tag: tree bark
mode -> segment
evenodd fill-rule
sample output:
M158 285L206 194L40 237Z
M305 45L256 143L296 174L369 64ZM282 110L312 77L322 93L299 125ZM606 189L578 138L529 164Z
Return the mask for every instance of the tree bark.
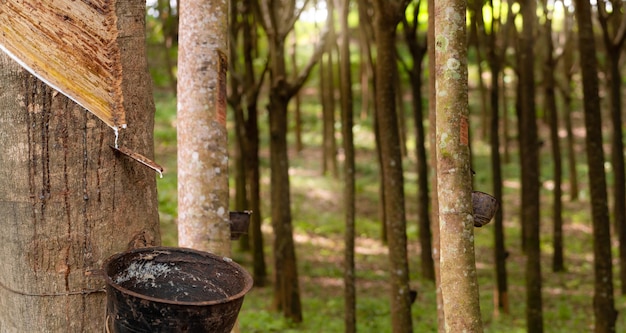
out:
M536 2L532 0L527 0L522 3L521 11L524 19L522 33L520 40L520 104L521 108L519 114L521 168L522 186L521 222L525 228L523 237L526 256L526 296L527 306L526 313L528 332L543 332L543 324L541 282L540 245L539 238L540 214L539 169L538 143L535 104L534 49L535 40L534 36L536 16Z
M104 260L112 254L132 248L160 244L155 174L143 166L114 152L109 146L114 144L115 138L111 129L87 111L33 77L4 55L0 55L0 135L3 143L0 148L0 206L5 213L0 218L0 225L4 231L0 236L0 258L3 263L0 284L0 332L101 332L105 319L104 281L97 274ZM124 103L128 128L120 132L120 144L149 158L153 156L153 127L154 107L144 48L145 20L145 4L133 1L117 1L119 36L118 42L122 53Z
M421 1L414 7L413 15L413 19L411 23L403 19L405 39L413 60L413 65L408 71L411 86L413 115L415 131L415 141L416 169L418 180L418 192L417 207L419 238L420 242L421 270L423 277L429 280L435 281L434 266L432 252L432 245L431 222L429 208L430 197L428 183L428 163L425 145L426 136L424 126L423 95L422 90L423 86L422 82L423 72L422 68L424 59L427 52L427 41L425 37L421 44L417 35L417 31L419 24L418 19Z
M620 60L622 53L622 47L626 38L626 16L608 15L605 7L607 3L602 3L598 8L599 21L602 28L604 44L607 51L607 56L610 98L610 110L612 130L611 145L611 161L613 172L613 202L614 230L618 234L619 246L619 258L621 293L626 295L626 198L624 148L622 129L622 106L621 85ZM615 14L623 10L623 6L617 2L611 1L611 6L616 6ZM610 33L609 23L614 23L618 30ZM619 18L621 22L616 20L609 22L610 18Z
M474 251L473 212L471 195L472 189L471 181L468 125L469 115L467 69L466 22L466 2L457 0L442 0L435 3L435 39L437 90L436 94L437 112L436 126L437 176L439 205L441 290L443 298L446 332L482 332L482 327Z
M594 243L594 292L593 305L595 317L595 332L615 332L615 325L617 314L614 306L612 260L606 179L604 168L604 157L602 145L602 131L598 77L597 70L596 49L591 16L591 8L589 2L582 0L576 0L575 4L578 27L584 99L584 106L586 137L586 146L593 227Z
M572 77L574 73L573 59L575 52L573 49L573 29L571 29L573 18L566 16L563 21L562 31L567 31L562 61L563 67L564 84L558 86L563 98L563 117L566 134L566 143L565 148L567 151L567 165L569 176L569 184L570 200L575 202L578 198L578 180L576 166L576 156L573 129L571 118L572 110Z
M491 107L490 135L491 157L491 169L493 185L493 195L497 202L503 202L503 185L501 165L500 146L500 97L501 91L500 81L502 65L506 46L500 46L500 50L497 49L497 39L499 37L505 40L506 35L512 25L509 23L503 26L501 18L499 17L492 21L490 31L487 35L487 59L491 75L490 103ZM508 289L506 263L506 254L505 239L503 219L504 214L502 204L496 212L494 220L494 254L496 281L496 286L494 292L494 314L498 315L500 311L509 314ZM508 11L507 23L512 21L512 15ZM491 10L491 16L494 17L494 9L492 5Z
M230 242L227 133L226 126L226 75L228 68L228 0L205 0L201 1L182 3L180 9L180 42L179 49L177 125L178 142L178 219L179 245L230 257Z
M324 72L322 76L325 88L321 93L323 96L323 125L324 133L323 137L324 146L323 150L324 154L324 175L329 171L334 178L339 178L339 167L337 157L337 142L335 134L335 124L336 120L335 111L336 107L335 94L336 87L334 74L336 66L333 54L335 50L335 43L328 43L326 50L326 55L320 63L320 72ZM334 41L336 36L334 25L334 6L333 1L327 1L327 25L329 28L328 39Z
M296 144L296 152L301 153L304 148L304 144L302 139L303 133L302 129L302 125L301 94L297 93L294 97L293 110L294 108L294 127L295 131L294 132ZM298 45L297 42L298 36L294 30L292 34L292 49L290 50L292 66L294 77L298 74L297 53L297 49ZM321 65L320 68L320 74L321 72Z
M350 37L348 19L350 0L343 0L340 5L340 14L341 38L339 50L339 61L341 92L341 111L344 157L344 191L343 202L345 218L345 225L344 282L344 289L345 333L356 333L356 282L355 259L355 233L356 199L355 158L353 131L354 120L353 101L349 43Z
M428 133L429 144L431 148L429 154L429 163L433 173L433 177L431 177L431 187L433 195L431 195L431 216L432 252L434 268L436 288L438 331L440 333L445 332L445 318L441 285L440 256L440 235L439 208L437 174L437 163L436 138L436 74L435 29L435 0L428 0L428 46L427 50L429 59L428 64L429 78L428 82L429 92L428 96L429 104L429 135Z
M378 48L376 66L376 118L378 122L380 137L380 146L383 176L382 180L385 199L384 209L390 264L389 271L390 279L392 332L408 332L412 331L411 307L409 292L409 271L407 253L406 223L401 151L395 101L395 83L394 76L397 71L396 60L396 28L406 8L407 4L400 1L389 1L375 0L374 4L375 8L375 34Z
M253 65L254 53L258 50L255 40L257 25L253 10L253 0L245 0L242 15L244 15L243 34L246 92L247 97L245 108L247 112L246 130L245 128L247 147L246 154L248 195L250 208L253 212L250 223L250 237L252 242L253 264L253 274L255 286L262 287L266 285L267 271L264 250L263 234L261 229L262 219L260 182L261 184L259 149L260 143L258 117L258 98L261 88L261 84L264 80L267 66L257 82Z
M297 322L302 322L302 314L296 257L293 235L290 197L289 170L287 146L287 108L290 99L294 97L303 85L314 67L318 62L325 47L326 37L322 35L321 42L316 48L308 63L290 83L287 79L287 73L285 59L285 39L301 12L295 10L295 0L284 0L272 2L259 2L255 4L262 25L269 38L269 64L270 80L268 112L269 116L270 138L270 155L271 171L270 175L271 195L271 208L272 226L275 234L273 247L275 272L273 305L275 309L282 311L285 317Z
M563 244L562 194L561 183L562 185L562 174L561 151L558 132L559 128L558 121L558 112L556 102L555 92L556 82L555 84L554 70L556 63L554 52L554 45L552 39L552 21L551 16L544 7L544 13L546 17L545 23L546 53L546 62L543 68L546 110L550 129L550 144L552 152L554 182L552 215L553 223L553 263L552 268L554 272L559 272L564 271Z

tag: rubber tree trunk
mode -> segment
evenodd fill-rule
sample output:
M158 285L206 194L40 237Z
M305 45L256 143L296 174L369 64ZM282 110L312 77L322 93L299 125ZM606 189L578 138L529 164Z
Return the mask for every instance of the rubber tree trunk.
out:
M0 283L0 332L102 332L105 316L104 281L96 273L109 255L132 248L159 244L156 178L153 171L113 151L109 146L115 142L114 132L102 122L79 106L33 77L4 55L0 55L0 138L0 208L3 213L0 219L0 259L2 263ZM149 158L153 156L153 127L154 107L144 48L145 5L136 1L118 1L118 24L121 31L119 43L122 54L124 104L128 128L120 132L120 144Z
M429 209L430 197L428 183L429 179L428 170L428 163L426 149L426 135L424 125L424 100L422 91L423 87L423 61L427 52L427 39L418 37L418 32L419 22L415 19L411 22L403 20L405 40L413 61L413 66L407 70L411 87L415 140L416 171L418 179L417 184L418 190L417 207L418 225L420 248L420 259L421 270L423 277L429 280L435 281L434 266L432 252L431 222ZM413 8L413 17L415 18L419 15L420 5Z
M321 43L317 45L308 63L293 80L287 81L288 75L285 61L286 57L285 42L287 35L292 31L293 25L288 23L297 20L295 8L295 0L282 0L284 1L261 2L255 3L257 12L260 13L260 22L268 36L269 52L270 56L268 65L270 74L269 103L268 108L270 132L270 155L271 171L270 175L271 197L271 211L272 225L275 237L273 242L275 275L273 307L282 311L285 317L297 322L302 322L302 310L299 287L296 255L294 243L291 211L287 135L287 109L289 101L296 95L301 88L321 56L326 43L326 37L322 36ZM273 19L283 14L283 20L279 21Z
M443 307L443 299L441 291L440 252L439 211L439 202L437 193L438 189L437 178L437 154L436 149L431 148L429 152L429 162L434 176L431 179L431 186L433 195L430 196L431 208L432 253L434 268L436 288L438 333L445 332L445 317ZM428 138L430 147L436 147L436 81L436 73L435 38L435 10L435 0L428 0L428 46L427 50L429 59L428 64L429 77L428 82L429 91L428 95L429 103L429 131Z
M180 8L180 31L179 48L177 124L178 142L178 220L179 246L230 256L230 245L227 132L226 127L226 76L228 68L228 0L204 0L182 2Z
M554 177L553 208L552 206L553 216L553 263L552 268L554 272L564 271L563 227L562 208L562 191L561 187L562 181L562 173L561 150L558 132L559 128L558 121L558 113L555 93L556 83L553 70L556 66L556 61L554 57L554 46L552 40L552 19L548 18L545 22L546 43L547 55L546 62L544 68L544 85L546 109L548 116L550 131L550 144L554 166L553 172ZM545 17L549 17L548 12Z
M527 306L526 310L527 328L529 332L543 332L543 325L540 250L540 199L538 142L535 104L534 49L535 40L536 4L535 0L527 0L522 3L523 27L520 43L520 97L519 128L521 164L522 190L521 222L523 226L523 248L527 256L526 265L526 298Z
M439 205L441 289L446 332L482 332L482 325L475 263L471 174L470 170L468 85L466 33L466 2L457 0L442 0L435 3L435 42L437 87L436 96L436 128L437 173Z
M586 139L586 148L589 171L589 181L594 241L594 291L593 304L595 319L595 332L615 332L617 313L614 306L614 297L609 213L604 163L601 114L595 42L591 16L591 8L589 2L582 0L576 0L575 4L579 33L579 46L581 61L584 101L585 127L587 132Z
M244 126L243 132L242 145L245 168L247 189L248 209L253 211L250 220L249 238L251 245L253 260L253 274L255 286L260 287L265 286L267 275L263 241L263 234L261 230L262 218L260 192L259 147L258 112L257 102L262 82L265 76L265 71L257 78L253 63L257 47L255 40L257 26L254 17L252 0L243 0L237 8L238 15L241 15L240 22L230 22L233 27L237 26L241 30L242 46L241 52L236 48L231 49L232 59L238 59L234 55L242 52L243 58L243 63L241 67L243 82L236 81L238 85L243 85L243 93L239 102L243 104L241 114L236 116L239 122L238 126ZM232 66L236 71L239 67ZM245 104L243 100L245 95Z
M622 16L620 22L612 21L616 27L620 24L619 29L612 34L608 23L611 17L606 11L606 4L598 5L598 18L602 28L604 44L607 50L607 56L610 98L610 121L612 133L611 140L611 162L613 170L613 203L614 229L618 236L619 244L619 274L621 285L621 293L626 295L626 204L625 169L623 135L622 108L621 83L620 62L622 47L626 38L626 18ZM623 10L623 6L617 4L617 11Z
M406 7L401 1L386 1L378 0L374 2L375 12L375 33L378 49L376 67L376 117L379 126L381 159L382 165L385 220L384 221L387 232L387 241L389 249L390 298L391 304L391 325L393 332L412 332L411 306L409 292L409 270L408 263L403 171L399 132L396 113L395 96L395 81L394 76L397 72L395 45L396 39L396 28Z
M493 187L493 195L497 202L503 202L503 188L500 147L500 96L505 94L504 87L500 80L501 76L502 60L504 56L504 50L497 49L496 45L498 37L505 38L512 25L509 23L503 25L501 19L497 19L492 24L492 29L487 35L487 59L492 79L490 94L491 115L490 128L490 137L489 137L491 156L491 168ZM493 226L494 230L494 255L496 284L494 290L494 315L497 316L500 312L509 313L508 290L506 262L506 255L505 236L503 219L504 213L501 204L496 213ZM494 10L495 9L491 8L493 18ZM506 117L506 110L503 115ZM508 17L512 17L509 12ZM510 22L509 18L505 21Z
M350 4L350 0L342 0L339 6L340 34L339 57L340 83L342 138L344 153L344 184L343 201L345 224L346 228L344 238L345 247L344 256L344 313L345 333L352 333L356 332L357 311L356 306L356 280L355 257L355 246L356 192L354 136L353 134L354 113L349 44L350 38L348 19Z
M569 83L560 89L563 100L563 120L566 133L566 142L564 147L567 152L567 165L569 186L570 200L575 202L578 198L578 180L576 168L577 163L576 160L575 146L572 121L572 91L573 89ZM566 16L563 23L562 31L568 31L565 43L565 51L562 55L562 73L565 82L572 82L572 77L574 74L573 65L575 53L574 46L572 28L573 20L570 16Z

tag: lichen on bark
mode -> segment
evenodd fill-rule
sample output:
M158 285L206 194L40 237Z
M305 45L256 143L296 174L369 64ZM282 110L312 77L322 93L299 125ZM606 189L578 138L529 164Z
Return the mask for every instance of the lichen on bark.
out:
M436 76L437 84L436 104L437 160L437 191L439 202L441 293L442 291L446 332L482 332L475 262L473 226L473 211L471 197L472 187L471 183L469 142L467 130L467 120L469 116L467 85L467 53L465 27L465 1L443 0L435 3Z

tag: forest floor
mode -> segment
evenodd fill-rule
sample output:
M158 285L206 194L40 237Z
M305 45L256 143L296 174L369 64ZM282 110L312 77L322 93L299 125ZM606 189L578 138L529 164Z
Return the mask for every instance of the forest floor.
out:
M272 287L255 288L247 295L239 318L242 332L343 332L343 233L342 182L340 178L322 174L320 140L316 134L305 134L305 149L300 152L291 151L290 166L292 209L304 320L301 324L290 323L271 309ZM592 231L585 167L580 160L578 171L581 188L578 201L572 201L565 189L563 214L566 272L552 273L551 168L549 157L542 161L541 234L544 327L546 332L593 332L593 266ZM390 332L390 310L388 292L388 264L387 249L380 239L381 227L378 221L378 176L372 136L365 126L355 126L355 140L357 144L357 218L356 222L357 320L359 332ZM480 303L485 332L525 332L525 257L522 253L519 216L520 190L518 163L514 160L502 166L505 186L503 207L506 243L509 254L507 265L510 314L495 313L493 303L495 279L492 224L475 229L476 263L480 288ZM175 103L173 99L157 95L156 139L156 161L165 167L165 178L157 179L163 244L176 246L176 162ZM412 310L414 332L436 332L437 319L434 283L421 277L420 270L416 214L417 193L414 155L408 142L409 153L405 160L405 184L410 266L412 287L419 292ZM272 236L269 218L269 191L267 139L262 137L262 198L266 198L261 211L263 222L266 261L270 280L273 263L271 246ZM488 149L484 143L476 142L473 147L476 190L491 192ZM626 298L619 293L617 245L614 241L615 308L622 314L618 318L618 332L626 332ZM251 270L251 254L240 251L238 243L233 243L233 259ZM319 129L304 125L306 133L322 133ZM542 147L542 153L548 153L550 148Z

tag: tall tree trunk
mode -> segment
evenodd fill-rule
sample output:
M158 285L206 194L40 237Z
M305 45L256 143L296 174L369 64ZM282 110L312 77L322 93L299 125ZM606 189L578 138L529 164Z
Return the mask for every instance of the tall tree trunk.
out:
M237 144L235 150L234 154L235 173L234 171L235 185L235 204L234 202L235 211L241 211L248 210L247 176L246 171L248 167L246 163L245 153L247 150L244 146L246 143L245 133L242 129L245 127L244 122L242 106L239 102L233 109L237 123L235 126ZM250 251L250 242L248 232L240 236L239 243L240 249L243 251Z
M373 20L371 6L371 1L365 0L358 0L359 21L364 23L360 24L362 35L366 37L361 44L366 48L364 50L368 66L367 71L373 71L373 94L365 95L365 90L361 90L362 100L363 103L371 95L374 102L373 107L374 111L373 126L375 136L377 160L379 168L378 171L380 183L379 189L378 212L379 220L381 223L381 241L386 244L387 242L387 229L385 223L386 219L384 186L382 185L384 177L382 166L382 159L380 137L380 126L376 114L377 114L378 104L376 100L377 96L377 74L375 70L375 64L373 59L370 41L372 35L376 38L371 21ZM364 116L362 109L361 117L363 120ZM362 87L365 87L365 82L362 81Z
M320 93L324 94L323 112L324 134L324 157L325 163L324 170L329 170L334 178L339 178L339 169L337 157L337 142L335 134L335 104L336 106L335 95L336 86L335 83L335 62L333 54L336 49L336 43L329 43L326 52L326 60L324 68L325 75L324 76L326 84L326 90ZM329 40L336 40L336 35L334 25L334 5L333 1L327 1L327 25L329 28Z
M228 175L228 162L226 116L226 76L228 68L228 0L206 0L184 3L180 9L180 44L179 49L177 125L178 141L178 220L179 246L193 248L226 256L230 256L230 239Z
M294 110L294 127L295 131L294 132L296 144L296 151L299 153L303 151L304 147L302 136L303 136L302 129L302 125L301 94L298 92L294 98L293 106ZM290 51L292 66L293 73L294 77L298 74L297 51L297 42L298 36L294 28L292 35L292 47ZM321 71L322 66L320 66L320 79L321 77Z
M432 252L432 245L431 222L429 210L429 203L430 199L428 181L428 163L425 146L425 139L426 137L423 123L422 88L421 79L422 75L421 62L415 65L420 69L415 69L416 80L420 82L412 85L413 97L413 106L415 123L416 143L417 170L418 180L418 201L417 205L418 215L418 226L421 251L421 271L424 278L433 281L435 280L434 266Z
M427 40L425 39L420 43L417 34L419 24L417 19L420 10L421 0L419 0L413 11L413 19L410 24L406 19L403 20L405 37L406 43L411 54L413 62L413 66L408 70L411 87L413 116L415 131L416 170L418 179L418 192L417 207L419 238L420 241L421 271L424 278L434 281L435 279L432 245L431 222L429 208L428 163L425 145L426 136L423 122L424 118L423 94L422 91L423 86L422 82L423 72L422 68L424 59L427 51ZM431 129L435 126L431 123Z
M282 311L285 317L297 322L302 322L302 310L300 298L299 283L293 234L291 210L288 154L287 149L287 109L290 96L287 90L284 73L286 73L285 56L282 42L278 41L278 43L274 43L270 57L270 78L271 82L270 101L268 106L270 134L270 155L271 171L270 175L271 197L271 219L275 237L273 246L275 274L273 307Z
M261 227L262 216L260 206L259 141L257 111L257 102L261 84L265 76L266 68L257 81L253 60L256 52L254 40L256 25L251 0L239 0L231 5L231 19L230 23L231 31L231 66L232 70L229 103L234 104L232 108L235 114L236 132L242 159L244 165L246 205L239 208L253 211L250 217L249 234L247 238L249 248L252 250L253 262L253 275L256 287L263 287L267 276ZM241 57L236 53L241 51ZM237 192L242 190L238 187ZM239 64L241 58L243 63Z
M297 322L302 322L302 312L299 289L299 282L295 249L293 237L290 197L289 169L286 137L287 129L287 108L288 100L281 95L285 92L279 91L280 87L275 86L272 90L277 90L270 97L269 111L270 129L271 190L271 215L275 238L273 247L274 251L275 273L274 306L283 312L286 317ZM273 56L281 56L279 53Z
M457 0L444 0L436 2L435 13L435 40L437 88L436 102L437 106L436 132L437 168L440 233L440 269L446 332L482 332L482 326L475 261L474 244L474 226L471 194L472 190L471 182L469 140L469 117L467 67L466 22L466 2Z
M278 310L282 310L285 317L296 322L302 322L302 309L300 298L298 275L295 249L293 235L290 197L289 170L287 146L287 109L290 99L294 97L302 87L315 65L320 59L326 43L326 37L322 36L320 45L317 46L307 65L300 72L293 81L289 82L285 61L285 39L301 12L295 10L296 4L294 0L284 0L272 2L256 2L255 5L260 17L261 24L269 38L269 61L270 83L269 100L270 154L271 171L270 175L271 195L271 210L272 226L274 230L274 241L273 245L274 255L274 307ZM285 22L277 22L275 18L280 15Z
M437 174L438 174L437 163L436 138L436 74L435 29L435 0L428 0L428 45L427 49L428 55L428 67L429 77L428 84L429 92L428 96L429 104L429 135L428 133L429 144L431 148L429 154L430 166L432 170L431 185L433 195L431 195L431 215L432 253L434 268L436 287L436 293L438 332L445 332L445 318L441 285L440 256L440 235L439 208Z
M345 234L344 271L345 333L356 333L356 287L355 256L355 217L356 213L355 170L355 155L353 133L353 100L349 44L350 36L348 19L350 0L343 0L340 5L340 18L341 34L339 62L341 91L341 107L342 131L344 155L344 188L343 203L345 218Z
M233 157L235 168L234 172L235 184L235 210L240 211L247 210L248 199L246 180L246 163L245 156L248 149L245 128L245 120L242 101L244 92L243 84L242 80L231 75L228 102L233 111L235 122L235 131L236 145L234 151ZM243 72L238 67L237 57L239 48L237 46L240 35L239 30L245 23L246 17L240 14L240 8L245 8L245 5L241 4L239 0L235 0L232 6L229 7L229 36L230 34L229 57L234 60L229 63L231 73ZM250 251L250 243L248 233L240 236L239 244L242 251Z
M537 130L535 104L534 52L533 48L535 41L534 35L536 16L536 2L532 0L527 0L522 3L523 27L520 43L520 107L520 145L522 188L521 223L526 227L523 237L525 241L526 265L526 295L527 307L526 311L527 327L528 332L543 332L543 322L541 284L541 273L539 231L540 222L539 163Z
M500 46L501 50L497 50L497 36L505 40L507 34L513 25L508 22L512 22L512 13L508 11L507 24L503 27L500 15L496 15L492 2L491 4L491 17L498 17L491 22L491 28L489 33L486 32L487 59L491 75L490 103L491 107L490 135L491 157L491 169L493 185L493 195L497 202L503 202L502 177L500 149L500 93L500 81L502 65L506 46ZM503 220L503 204L500 208L496 212L494 224L494 251L496 282L494 293L494 314L498 315L500 311L509 314L508 289L506 263L505 238ZM483 18L481 14L481 23Z
M503 146L504 164L510 163L510 151L509 128L510 128L509 121L509 100L507 92L507 85L504 79L504 74L501 77L502 96L501 100L503 113L502 114L502 131L501 135L503 140Z
M611 142L611 161L613 172L613 211L615 231L618 235L619 245L619 259L621 290L621 294L626 294L626 198L625 175L624 148L622 131L623 123L622 119L621 96L621 80L619 60L622 50L621 46L609 53L610 80L611 110L612 139Z
M360 53L361 57L359 62L360 66L360 88L361 106L360 117L362 120L366 119L369 114L369 108L371 99L376 94L370 92L371 87L370 82L375 84L375 80L372 80L374 68L372 54L372 38L374 35L372 24L372 18L370 14L371 1L365 0L357 0L359 20L359 37Z
M478 91L480 98L480 107L479 105L481 123L480 127L480 139L487 141L488 137L489 120L490 106L487 102L487 98L488 92L482 76L483 69L482 71L483 56L481 47L483 35L483 33L479 34L479 29L482 33L486 30L482 13L483 9L483 1L473 1L468 4L474 7L470 7L469 14L470 23L469 46L470 48L474 44L476 52L476 65L478 85Z
M576 0L575 4L579 35L579 47L580 53L583 85L587 159L589 171L589 179L594 241L594 294L593 305L595 317L595 332L615 332L615 325L617 314L614 305L611 244L606 183L606 177L604 169L604 157L602 145L602 129L597 68L596 49L591 16L591 8L589 2L582 0Z
M172 94L176 95L177 91L177 81L171 57L171 50L174 45L174 38L175 36L173 26L176 19L172 14L172 9L169 0L158 0L157 7L159 14L159 18L161 25L163 38L161 42L161 48L163 60L165 67L166 74L168 78L169 88Z
M566 15L563 21L562 31L567 31L563 55L562 56L564 83L559 86L563 99L563 117L566 134L566 144L565 148L568 155L567 164L569 176L569 184L570 200L575 202L578 198L578 180L576 168L576 156L573 131L571 119L572 109L572 82L575 69L573 65L575 52L573 49L573 34L574 29L572 29L573 19L570 15Z
M322 101L323 143L323 174L327 174L330 170L331 175L336 178L339 177L337 155L337 145L335 135L335 94L334 73L333 49L329 47L325 56L320 64L320 77Z
M490 127L491 161L491 169L493 181L493 195L497 202L503 202L502 175L500 154L499 121L499 91L498 77L500 73L499 60L490 64L492 79L492 85L490 95L490 100L492 108ZM506 263L506 252L503 217L503 204L496 212L494 223L494 253L496 277L496 288L494 298L494 310L496 314L502 311L506 314L509 313L508 290Z
M249 145L246 157L247 171L246 169L248 189L249 206L253 213L250 217L250 239L252 243L253 267L254 286L261 287L265 286L267 277L266 261L265 260L263 234L261 228L262 221L260 185L261 180L259 154L259 139L257 102L255 97L254 102L250 101L247 107L248 119L246 125L246 132Z
M384 209L389 251L391 294L392 332L410 332L412 328L409 288L409 271L407 253L406 223L403 178L402 159L400 144L395 102L395 94L394 73L397 72L395 47L396 35L396 28L407 5L399 1L388 2L380 0L375 0L375 32L378 49L376 67L376 118L378 122L380 137L380 147L382 163L385 204Z
M554 173L553 212L553 263L552 268L554 272L564 271L563 244L562 194L561 183L562 185L562 173L561 152L558 132L559 128L558 123L558 114L556 102L555 91L556 85L554 75L554 69L556 66L556 61L554 57L554 47L552 39L552 14L547 12L547 8L544 3L544 13L546 17L545 26L546 50L546 62L543 68L545 95L546 111L549 122L550 132L550 143L554 166Z
M0 283L0 332L102 332L105 314L104 281L92 273L101 269L102 262L112 254L132 248L160 244L155 174L147 168L113 151L110 147L115 141L114 132L97 118L29 74L4 55L0 53L0 131L3 141L0 151L0 206L3 212L0 223L4 232L0 234L0 258L3 262ZM152 159L154 151L152 134L154 111L152 92L145 54L145 5L137 2L117 1L119 36L118 43L122 53L124 106L128 128L120 132L120 144Z
M622 47L626 38L626 16L609 15L606 11L606 2L598 5L599 22L602 28L604 44L607 51L607 56L610 98L610 110L612 130L611 145L611 162L614 176L613 187L613 211L615 231L618 235L619 245L619 258L621 289L621 294L626 294L626 196L624 150L622 127L622 104L621 87L620 60L622 52ZM610 1L616 14L624 10L619 2ZM609 23L614 23L616 30L611 37ZM621 22L615 20L608 22L612 18L619 18Z
M318 93L322 113L320 118L322 125L322 157L321 172L324 176L328 174L329 157L327 149L328 147L328 130L330 126L327 124L328 118L329 101L328 100L331 89L328 85L328 75L332 73L332 69L327 70L328 63L326 53L325 53L320 60L319 67L319 84L317 93Z
M397 113L396 111L399 133L399 138L402 157L407 157L407 130L406 111L405 111L402 82L399 71L396 67L396 72L394 75L395 84L396 88L395 93L395 101L397 108Z

